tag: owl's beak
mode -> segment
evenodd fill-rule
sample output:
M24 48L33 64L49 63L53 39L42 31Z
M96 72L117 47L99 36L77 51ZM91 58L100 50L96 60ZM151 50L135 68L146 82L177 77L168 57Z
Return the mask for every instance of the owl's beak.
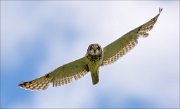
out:
M94 48L94 54L96 54L96 50Z

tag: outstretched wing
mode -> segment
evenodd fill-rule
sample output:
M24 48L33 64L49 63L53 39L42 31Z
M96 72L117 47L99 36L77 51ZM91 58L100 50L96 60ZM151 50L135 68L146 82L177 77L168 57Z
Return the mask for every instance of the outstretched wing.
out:
M149 36L147 32L151 30L156 22L162 10L162 8L159 8L159 12L156 16L146 23L138 27L133 30L132 30L124 35L120 38L110 44L105 47L104 47L103 51L104 49L104 56L102 64L102 66L105 65L109 64L114 62L124 55L133 48L134 48L137 43L138 43L138 39L140 36L145 37Z
M53 83L53 86L58 86L63 85L69 83L74 79L76 80L80 78L86 74L89 70L87 66L87 62L85 57L82 58L77 60L70 63L64 65L47 74L46 75L31 81L22 83L23 84L19 84L19 86L25 89L32 90L43 90L48 88L49 83Z

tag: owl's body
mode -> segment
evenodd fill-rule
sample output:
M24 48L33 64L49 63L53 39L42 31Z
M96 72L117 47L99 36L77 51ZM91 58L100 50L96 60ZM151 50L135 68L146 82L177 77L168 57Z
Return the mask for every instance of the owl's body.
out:
M86 57L88 61L87 64L88 68L91 73L92 81L93 85L97 84L99 81L99 69L102 64L103 58L103 51L100 45L98 44L92 44L90 45L89 45L86 56L84 57Z
M137 45L139 36L140 37L142 36L147 38L148 34L147 32L151 30L156 22L159 16L162 9L159 9L159 13L153 18L149 21L142 25L132 30L121 37L115 41L103 48L98 44L92 44L88 46L87 52L85 56L79 59L59 67L56 69L41 77L34 80L28 82L24 82L21 84L19 84L19 86L25 89L32 90L43 90L48 88L49 84L50 83L52 83L54 87L55 86L60 86L69 83L74 79L76 80L82 77L89 72L91 72L92 81L93 85L97 84L99 81L99 67L104 66L114 62L124 55L133 48Z
M89 61L88 66L90 73L91 71L92 82L94 85L98 83L99 81L99 68L102 62L98 61L94 62Z

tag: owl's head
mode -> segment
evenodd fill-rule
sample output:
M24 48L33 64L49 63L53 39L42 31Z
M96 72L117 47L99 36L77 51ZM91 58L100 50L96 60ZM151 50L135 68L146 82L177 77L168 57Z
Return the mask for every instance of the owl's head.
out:
M95 56L103 54L102 53L102 49L100 45L98 44L90 44L87 50L87 54L92 55L90 56Z

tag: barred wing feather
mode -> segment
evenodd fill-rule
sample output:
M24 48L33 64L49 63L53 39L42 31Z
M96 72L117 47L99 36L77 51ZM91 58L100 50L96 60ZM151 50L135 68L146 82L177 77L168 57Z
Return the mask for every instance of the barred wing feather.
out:
M127 33L115 41L105 47L104 47L103 51L104 49L104 56L102 64L102 66L112 63L116 61L121 57L127 53L129 51L136 46L138 42L138 38L141 37L147 37L148 35L148 33L147 32L151 30L156 22L162 10L162 8L160 8L159 11L159 13L153 18L144 24Z
M76 80L84 76L89 70L87 66L86 58L84 57L82 58L77 60L70 63L64 65L47 74L46 75L36 79L28 82L24 82L21 84L19 84L19 86L25 89L30 90L44 90L48 88L49 83L52 83L54 87L55 86L59 86L69 83L74 79Z

